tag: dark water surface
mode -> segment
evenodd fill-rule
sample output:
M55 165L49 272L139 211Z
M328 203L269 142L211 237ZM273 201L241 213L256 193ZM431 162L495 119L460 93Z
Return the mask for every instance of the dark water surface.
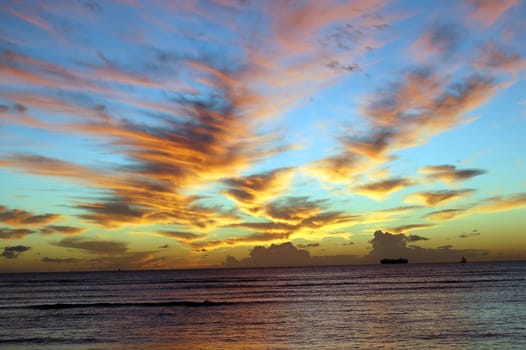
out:
M0 348L13 349L358 349L526 349L526 262L510 263L422 264L331 267L152 271L16 274L0 274Z

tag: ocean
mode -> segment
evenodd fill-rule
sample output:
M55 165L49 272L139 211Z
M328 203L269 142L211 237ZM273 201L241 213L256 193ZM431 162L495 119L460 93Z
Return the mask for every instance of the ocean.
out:
M507 262L503 263L416 264L352 266L146 271L1 274L0 281L0 348L11 349L526 349L526 262Z

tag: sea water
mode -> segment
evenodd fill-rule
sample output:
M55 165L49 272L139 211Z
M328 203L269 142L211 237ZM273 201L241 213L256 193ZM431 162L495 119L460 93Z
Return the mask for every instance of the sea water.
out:
M418 264L355 266L193 270L10 274L0 275L0 348L15 349L526 349L526 262L506 263Z

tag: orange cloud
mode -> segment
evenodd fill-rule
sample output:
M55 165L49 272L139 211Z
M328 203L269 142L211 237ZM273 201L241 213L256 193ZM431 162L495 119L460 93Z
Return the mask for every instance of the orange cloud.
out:
M419 169L419 172L427 175L428 178L433 179L438 179L448 183L451 183L466 180L486 173L486 170L476 169L468 169L458 170L455 166L451 165L441 165L437 166L429 166Z
M472 7L473 11L470 16L470 19L476 20L483 23L486 27L490 26L502 16L506 12L513 7L520 5L520 1L516 0L502 0L498 1L488 0L470 0L469 3Z
M433 227L436 225L428 224L407 224L409 225L404 225L391 228L387 229L392 232L399 233L408 232L416 230L420 230Z
M224 184L230 188L223 193L229 198L233 200L238 204L239 208L251 215L257 215L263 208L266 202L272 198L277 196L284 192L289 186L293 173L294 169L288 168L282 168L267 173L237 178L231 178L223 180Z
M80 165L65 161L38 155L26 154L13 154L6 158L0 158L0 167L19 169L27 173L34 175L69 178L74 182L79 181L83 182L87 179L100 179L101 177L91 169Z
M479 205L474 208L474 211L479 212L488 213L511 210L526 207L526 193L518 193L507 197L501 196L497 196L485 199Z
M57 220L62 217L61 215L55 214L42 214L38 215L23 210L15 209L11 209L11 210L4 206L0 206L0 222L6 224L14 226L28 226L45 225Z
M13 239L19 239L23 238L28 235L37 232L35 231L23 228L6 228L0 227L0 239L8 240Z
M459 26L452 23L433 23L424 34L423 33L411 47L411 52L416 56L418 60L424 60L429 57L442 59L451 56L456 51L462 37L462 32Z
M157 233L163 236L176 239L183 242L190 242L198 239L203 238L203 235L184 231L157 231Z
M50 225L40 229L40 233L46 235L54 234L56 233L64 235L76 235L81 233L85 231L85 228L76 227L59 225Z
M435 206L440 205L447 202L467 196L475 192L475 190L471 189L465 189L463 190L446 190L429 192L425 192L415 193L410 195L406 197L406 201L411 202L418 202L427 205L431 206Z
M414 205L410 206L404 206L392 208L364 214L365 222L370 223L378 223L390 220L394 219L392 218L403 214L407 214L415 210L423 208L422 206L417 206Z
M457 217L461 215L466 211L462 209L444 209L446 210L435 211L427 214L423 217L431 221L445 221L450 220Z
M80 237L66 237L55 244L61 247L78 249L83 251L100 255L113 255L126 253L127 249L127 244L123 242L119 242L113 241L92 239Z
M474 63L475 67L482 70L487 69L505 71L511 73L516 73L526 68L526 60L517 52L512 49L490 42L480 50Z
M356 192L376 199L380 199L394 192L415 184L412 180L404 178L391 178L393 179L382 180L377 182L371 183L354 188L355 193Z

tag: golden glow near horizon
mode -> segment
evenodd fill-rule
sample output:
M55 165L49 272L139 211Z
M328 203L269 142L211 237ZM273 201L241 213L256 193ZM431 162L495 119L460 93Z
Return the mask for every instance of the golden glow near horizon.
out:
M526 58L524 45L526 4L519 0L422 2L416 1L213 1L11 2L0 4L0 272L116 269L192 268L197 267L376 263L380 258L404 256L413 262L423 261L492 260L526 259L526 156Z

